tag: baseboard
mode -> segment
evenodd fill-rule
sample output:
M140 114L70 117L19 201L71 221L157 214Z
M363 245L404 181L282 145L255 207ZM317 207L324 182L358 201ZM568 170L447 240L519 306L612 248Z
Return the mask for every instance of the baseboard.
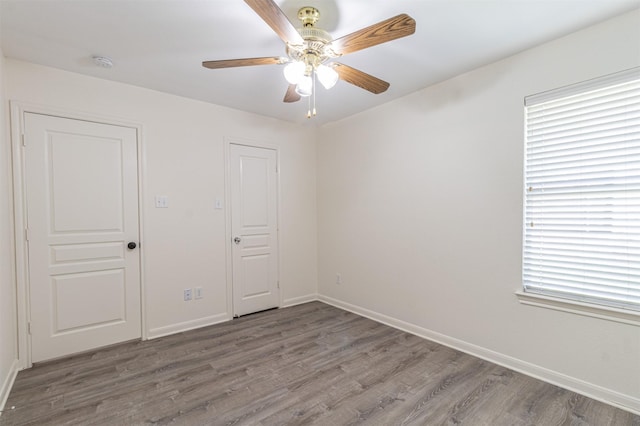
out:
M4 379L1 385L0 390L0 415L2 414L10 392L17 375L18 371L20 370L19 366L19 362L16 358L13 362L6 377Z
M569 390L627 411L640 415L640 399L636 398L587 382L530 363L445 335L421 327L371 310L322 295L318 295L317 300L357 314L398 329L441 344L532 377Z
M283 302L281 306L282 308L289 307L301 304L319 300L317 294L311 294L307 295L283 300Z
M231 320L231 316L226 313L224 313L188 321L187 321L167 326L150 329L148 332L148 339L153 339L173 334L187 331L228 321Z

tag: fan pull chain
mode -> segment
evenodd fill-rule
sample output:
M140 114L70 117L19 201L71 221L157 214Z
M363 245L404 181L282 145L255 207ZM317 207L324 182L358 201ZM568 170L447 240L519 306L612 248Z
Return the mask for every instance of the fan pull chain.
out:
M312 76L312 88L311 95L307 96L308 102L308 107L307 118L311 118L312 116L316 116L317 112L316 111L316 79L317 79L315 71L313 71ZM311 105L312 99L311 98L313 98L313 108L312 110Z
M313 86L312 90L313 102L313 116L316 116L316 79L317 79L315 71L313 73Z

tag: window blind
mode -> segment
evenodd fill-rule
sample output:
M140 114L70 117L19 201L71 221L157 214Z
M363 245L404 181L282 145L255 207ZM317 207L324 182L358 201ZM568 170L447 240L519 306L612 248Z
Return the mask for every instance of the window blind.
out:
M525 98L525 169L523 273L524 291L640 311L640 67L625 72Z

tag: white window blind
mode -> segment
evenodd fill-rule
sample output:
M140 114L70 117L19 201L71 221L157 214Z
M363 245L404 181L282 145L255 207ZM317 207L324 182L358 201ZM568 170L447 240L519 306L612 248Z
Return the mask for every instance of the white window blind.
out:
M530 97L525 99L525 185L523 271L524 291L528 292L640 311L640 67L631 70Z

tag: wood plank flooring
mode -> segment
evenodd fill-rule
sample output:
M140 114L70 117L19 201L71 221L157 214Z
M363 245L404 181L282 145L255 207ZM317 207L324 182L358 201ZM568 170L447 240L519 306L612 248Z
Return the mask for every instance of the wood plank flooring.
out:
M259 313L221 324L145 342L131 342L39 365L19 373L0 421L0 425L353 425L432 425L453 424L476 425L640 425L640 417L504 368L319 302Z

